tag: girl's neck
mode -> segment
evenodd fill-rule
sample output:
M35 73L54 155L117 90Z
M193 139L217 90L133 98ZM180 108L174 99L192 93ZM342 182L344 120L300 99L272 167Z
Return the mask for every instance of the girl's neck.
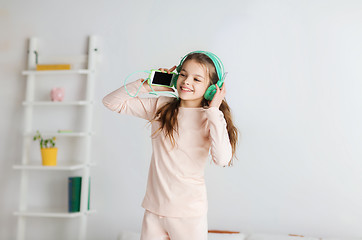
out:
M200 101L192 101L182 100L181 98L180 103L180 107L185 108L201 108L202 106L202 100Z

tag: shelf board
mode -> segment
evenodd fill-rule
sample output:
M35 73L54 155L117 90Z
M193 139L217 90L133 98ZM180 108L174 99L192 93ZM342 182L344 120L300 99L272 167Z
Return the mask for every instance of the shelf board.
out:
M51 211L47 212L43 211L24 211L14 212L14 215L18 216L27 217L38 217L57 218L74 218L79 217L84 215L89 214L95 213L95 210L89 210L84 213L82 212L76 212L72 213L61 211Z
M62 133L56 132L41 132L42 137L43 136L47 136L64 137L85 137L93 135L93 132L66 132ZM27 137L31 136L31 137L36 135L36 132L27 132L29 133L24 133L24 136Z
M51 75L68 74L90 74L95 72L93 70L83 69L79 69L77 70L46 70L42 71L30 70L22 71L22 74L25 75Z
M33 163L16 165L13 166L13 169L20 170L33 170L52 171L72 171L76 170L83 169L89 166L93 166L95 164L78 163L62 164L58 164L55 166L44 166L40 164L41 161L39 159L39 163Z
M25 106L88 106L92 104L92 102L88 101L67 101L63 102L47 101L34 101L28 102L30 101L24 101L23 104Z

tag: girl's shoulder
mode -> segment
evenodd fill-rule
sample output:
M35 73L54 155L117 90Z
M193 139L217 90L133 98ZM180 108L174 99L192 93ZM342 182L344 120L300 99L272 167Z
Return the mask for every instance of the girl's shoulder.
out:
M159 96L156 101L156 110L157 110L162 107L168 103L169 103L175 100L175 97L161 96Z
M165 104L169 102L171 102L175 100L175 97L167 96L160 96L158 97L158 101L161 105L162 103Z

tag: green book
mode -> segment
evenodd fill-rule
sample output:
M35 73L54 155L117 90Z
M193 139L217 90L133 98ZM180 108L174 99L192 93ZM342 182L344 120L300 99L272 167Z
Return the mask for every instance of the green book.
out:
M90 210L90 194L91 186L90 188L91 184L90 177L89 178L89 182L88 195L88 210Z
M80 176L76 177L69 177L68 182L68 211L71 212L78 212L80 211L81 191L82 181L82 177L78 177ZM90 208L90 177L89 179L88 198L88 211Z
M80 207L81 189L82 177L69 177L68 182L68 211L71 212L78 212L80 211Z

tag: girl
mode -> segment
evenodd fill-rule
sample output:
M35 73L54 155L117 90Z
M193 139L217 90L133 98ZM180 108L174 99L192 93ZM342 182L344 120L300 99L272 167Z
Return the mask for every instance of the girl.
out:
M215 55L209 52L196 51L190 53L183 58L177 68L179 74L176 85L179 98L168 97L146 98L130 97L124 87L118 89L104 97L103 102L106 107L119 113L133 115L147 120L151 123L153 152L150 165L146 193L142 205L145 211L142 227L141 240L169 239L174 240L202 240L207 239L207 196L204 178L204 168L210 151L214 163L223 166L231 165L238 138L238 132L232 121L230 110L225 100L225 83L220 89L222 78L222 63ZM127 84L126 87L129 92L136 92L142 83L142 92L150 92L151 88L142 80ZM211 85L215 85L216 92L210 102L203 97ZM151 86L155 91L169 91L171 88ZM169 69L158 69L169 73L175 70L176 66Z

